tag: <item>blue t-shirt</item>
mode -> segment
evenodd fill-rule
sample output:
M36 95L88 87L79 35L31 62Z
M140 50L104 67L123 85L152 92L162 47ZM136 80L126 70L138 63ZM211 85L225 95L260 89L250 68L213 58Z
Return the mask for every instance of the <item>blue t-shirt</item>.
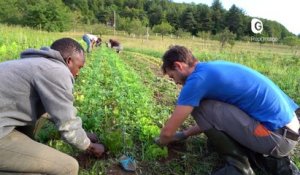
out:
M247 67L239 64L222 61L213 61L211 62L203 62L197 64L194 71L187 79L180 93L177 103L177 105L183 105L197 107L202 99L212 99L231 104L236 106L245 112L250 116L259 121L270 130L274 131L284 126L291 121L295 111L299 106L291 99L277 86L269 79L258 72Z

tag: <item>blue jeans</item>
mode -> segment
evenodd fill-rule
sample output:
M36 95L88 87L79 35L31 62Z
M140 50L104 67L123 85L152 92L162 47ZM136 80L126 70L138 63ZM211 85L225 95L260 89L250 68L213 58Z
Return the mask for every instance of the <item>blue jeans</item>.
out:
M89 37L87 35L83 35L83 40L86 42L87 46L87 50L85 50L89 53L90 52L91 44Z

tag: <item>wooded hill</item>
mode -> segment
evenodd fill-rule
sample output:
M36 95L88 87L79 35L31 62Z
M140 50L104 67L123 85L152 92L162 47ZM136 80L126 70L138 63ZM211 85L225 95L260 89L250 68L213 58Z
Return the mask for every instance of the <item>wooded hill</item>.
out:
M148 31L165 34L173 34L178 36L186 34L203 37L214 36L227 30L234 34L235 39L244 40L254 35L251 31L250 25L252 17L246 15L242 9L234 5L228 10L223 7L221 1L216 0L209 6L202 4L196 4L176 3L171 0L50 0L0 0L0 22L2 23L26 26L48 31L65 31L76 28L76 26L87 24L89 25L99 23L112 26L116 21L116 30L125 30L128 34L145 35L148 27ZM268 37L275 37L281 40L287 37L296 37L283 26L279 22L261 19L264 25L263 33L259 36Z

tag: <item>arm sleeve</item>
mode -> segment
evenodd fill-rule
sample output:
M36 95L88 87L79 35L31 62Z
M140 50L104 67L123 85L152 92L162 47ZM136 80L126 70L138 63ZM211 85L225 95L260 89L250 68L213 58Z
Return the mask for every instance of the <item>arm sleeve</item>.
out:
M72 93L73 87L73 78L71 74L65 70L61 68L54 68L56 69L46 70L42 71L39 75L35 76L33 83L46 111L50 114L50 119L53 121L60 132L62 137L65 141L79 149L83 150L87 149L90 144L90 141L82 127L82 123L81 118L76 116L76 110L73 104L73 97Z

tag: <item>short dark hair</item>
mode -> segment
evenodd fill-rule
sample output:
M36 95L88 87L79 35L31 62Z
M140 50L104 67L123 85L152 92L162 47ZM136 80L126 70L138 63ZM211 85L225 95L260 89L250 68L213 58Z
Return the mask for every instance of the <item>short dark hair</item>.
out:
M84 50L83 48L78 42L71 38L62 38L53 42L50 48L54 50L59 51L64 60L66 61L67 58L75 52L81 53L79 52L84 52Z
M198 61L193 55L191 51L185 47L183 46L176 45L171 47L166 51L162 58L163 63L161 67L164 74L166 74L167 69L172 70L174 70L175 69L174 64L174 62L182 62L186 63L190 67L194 65L194 63Z

